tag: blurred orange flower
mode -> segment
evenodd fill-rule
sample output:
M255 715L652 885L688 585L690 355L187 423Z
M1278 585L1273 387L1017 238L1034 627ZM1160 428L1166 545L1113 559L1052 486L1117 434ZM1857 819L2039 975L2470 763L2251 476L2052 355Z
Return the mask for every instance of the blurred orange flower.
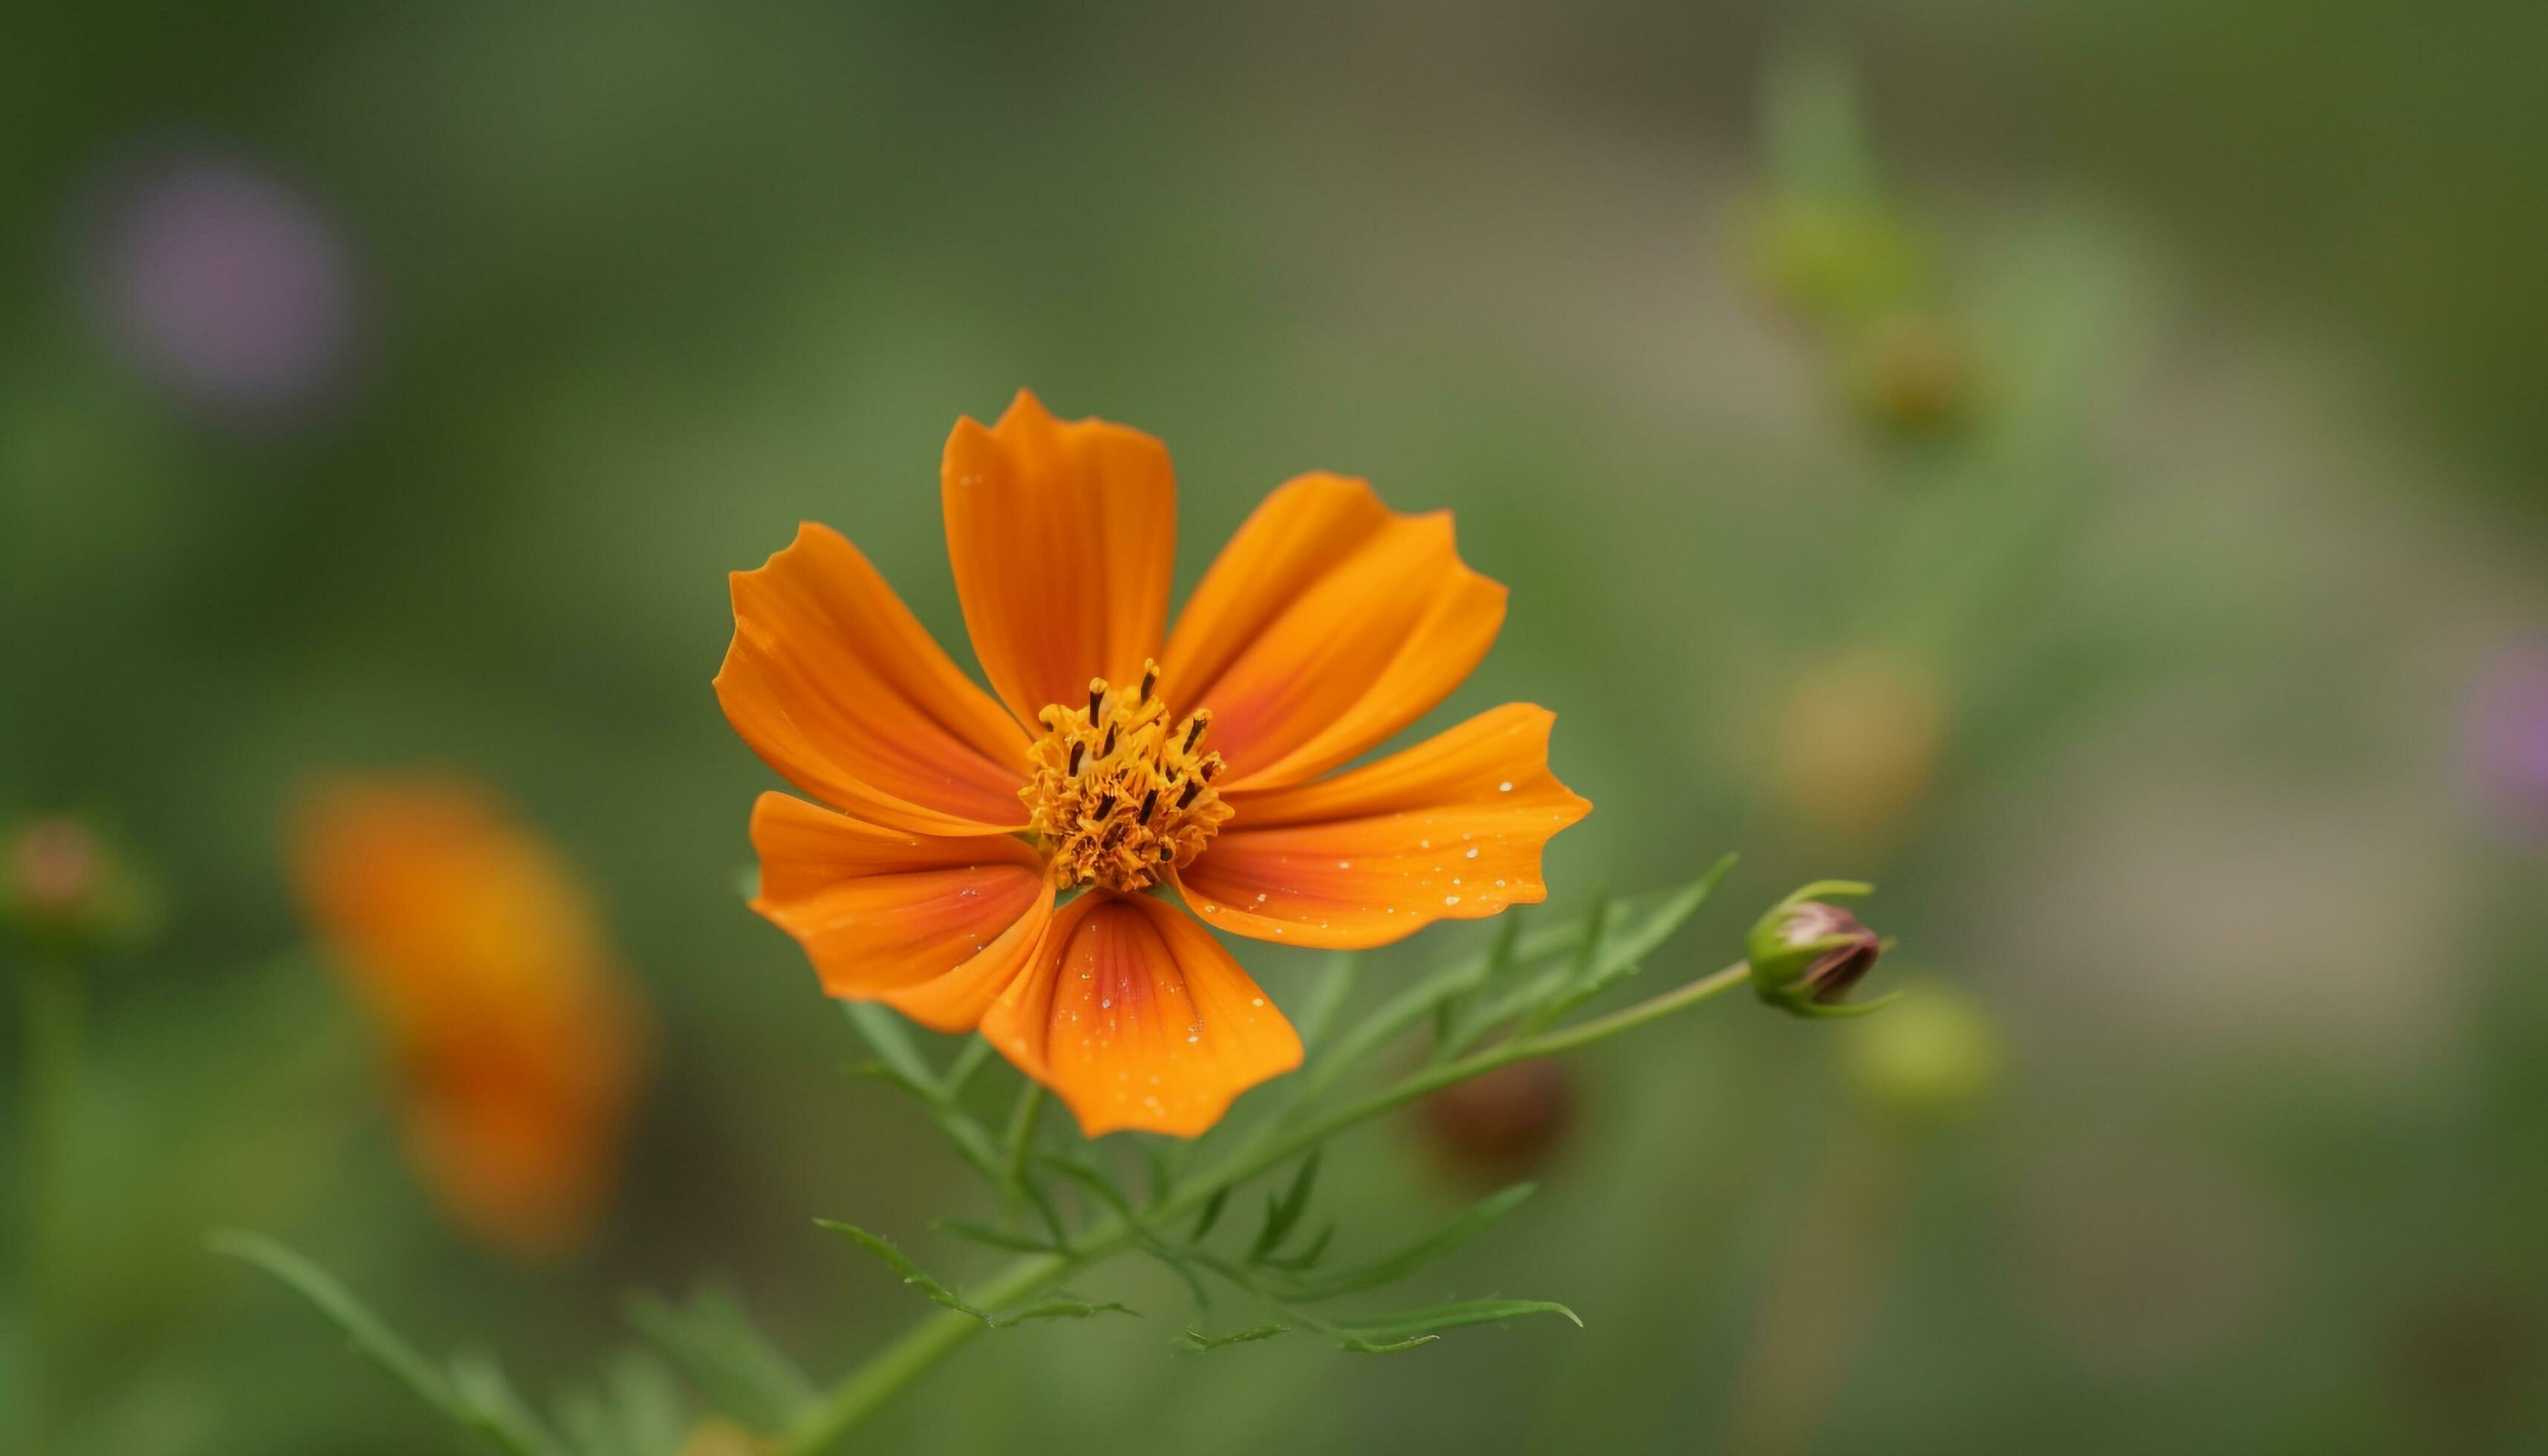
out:
M1194 1137L1215 1124L1237 1093L1300 1062L1299 1038L1218 940L1159 894L1173 889L1205 923L1248 937L1320 948L1377 947L1440 919L1474 919L1544 898L1540 856L1547 840L1591 809L1548 771L1549 711L1508 703L1377 764L1334 774L1428 711L1468 675L1500 630L1506 592L1460 561L1448 513L1393 514L1363 481L1316 473L1286 483L1242 525L1165 633L1175 530L1175 486L1165 446L1142 432L1101 420L1059 421L1024 391L994 427L959 419L942 461L942 502L957 595L992 696L955 666L851 542L813 522L763 567L731 578L737 632L714 686L733 727L776 772L833 808L765 793L752 818L763 877L755 908L800 941L832 996L882 1001L943 1032L972 1030L1066 1101L1089 1137L1125 1127Z
M333 779L306 795L295 822L295 869L307 915L344 979L363 999L389 1039L401 1082L406 1139L415 1164L450 1213L474 1233L517 1256L540 1257L568 1251L587 1237L609 1192L644 1060L644 1014L608 953L588 894L553 850L511 819L490 791L464 780L426 777Z

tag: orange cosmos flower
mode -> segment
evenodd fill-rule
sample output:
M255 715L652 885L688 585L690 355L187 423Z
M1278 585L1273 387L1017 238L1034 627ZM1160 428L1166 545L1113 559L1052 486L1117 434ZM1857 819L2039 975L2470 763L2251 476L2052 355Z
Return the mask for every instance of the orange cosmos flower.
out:
M466 1228L512 1253L540 1257L572 1248L591 1229L614 1177L621 1136L639 1084L644 1017L605 949L592 904L555 852L511 821L488 791L455 779L344 779L308 795L295 822L295 869L309 919L345 979L369 1005L391 1042L403 1085L405 1131L412 1159L445 1205Z
M993 428L960 418L944 452L942 498L954 575L969 635L995 697L966 679L850 541L812 522L762 568L731 577L736 633L714 686L733 727L778 773L832 808L765 793L752 816L763 880L754 908L801 942L830 995L884 1002L942 1032L973 1030L1066 1101L1089 1136L1130 1128L1193 1137L1214 1125L1239 1091L1299 1064L1299 1037L1203 923L1247 937L1320 948L1378 947L1441 919L1474 919L1544 898L1540 855L1549 838L1590 811L1546 767L1552 713L1524 703L1498 707L1402 754L1336 773L1437 704L1486 653L1502 619L1505 591L1459 560L1448 514L1393 514L1362 481L1316 473L1286 483L1241 526L1166 633L1176 499L1167 450L1148 434L1101 420L1059 421L1024 391ZM1203 924L1157 894L1173 890Z

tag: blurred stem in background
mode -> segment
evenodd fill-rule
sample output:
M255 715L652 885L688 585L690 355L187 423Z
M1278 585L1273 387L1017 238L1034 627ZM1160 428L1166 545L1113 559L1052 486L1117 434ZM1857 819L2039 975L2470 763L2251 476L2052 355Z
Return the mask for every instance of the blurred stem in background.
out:
M1805 1450L1846 1383L1854 1356L1874 1321L1929 1135L1967 1118L1985 1102L1997 1081L2000 1059L1996 1030L1979 1003L1948 984L1916 984L1890 1013L1849 1030L1841 1046L1856 1106L1830 1140L1806 1208L1775 1263L1729 1404L1723 1450L1731 1456L1782 1456Z
M23 1036L21 1162L18 1172L19 1221L17 1258L23 1307L20 1343L23 1354L15 1428L27 1451L43 1451L47 1417L48 1352L55 1344L60 1314L65 1302L59 1253L79 1062L85 1000L78 967L64 955L27 956L17 970Z
M7 1420L28 1451L43 1451L54 1420L55 1376L66 1340L66 1228L89 964L101 949L137 943L155 920L153 896L85 821L60 815L27 823L0 840L0 928L14 958L22 1056L12 1260L19 1271L17 1395Z
M1909 1146L1853 1125L1832 1141L1804 1216L1779 1255L1729 1402L1725 1450L1731 1456L1783 1456L1804 1449L1844 1382L1880 1300L1902 1205L1916 1167Z

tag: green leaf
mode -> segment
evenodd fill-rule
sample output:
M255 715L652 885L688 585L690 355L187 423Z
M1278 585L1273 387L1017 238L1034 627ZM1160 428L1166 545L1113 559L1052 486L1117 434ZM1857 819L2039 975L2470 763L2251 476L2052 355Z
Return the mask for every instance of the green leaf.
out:
M449 1376L396 1332L327 1271L277 1240L244 1230L219 1230L206 1237L211 1250L251 1264L297 1293L347 1335L356 1351L377 1363L408 1390L444 1416L514 1456L563 1456L554 1439L516 1404L496 1409L482 1403L487 1390L483 1377L456 1370Z
M933 1222L932 1228L990 1247L1016 1252L1056 1253L1062 1251L1047 1239L1029 1234L1011 1232L970 1221L955 1218L943 1218Z
M1032 1176L1022 1170L1015 1186L1045 1228L1054 1248L1066 1251L1068 1247L1068 1233L1051 1199Z
M846 1235L876 1256L902 1277L904 1283L921 1290L932 1302L981 1320L987 1327L1004 1328L1032 1320L1062 1318L1085 1318L1104 1313L1121 1313L1138 1317L1138 1313L1118 1303L1091 1303L1056 1291L1056 1297L1013 1312L994 1315L968 1303L933 1277L884 1238L850 1224L817 1219L817 1225Z
M1305 997L1295 1025L1304 1046L1314 1049L1323 1046L1337 1015L1350 995L1360 963L1359 952L1341 952L1330 956L1325 967Z
M843 1234L866 1249L898 1274L906 1285L917 1288L935 1303L980 1320L986 1324L994 1323L989 1314L963 1301L952 1290L935 1279L886 1239L855 1226L839 1222L817 1219L818 1226Z
M1452 1058L1488 1031L1530 1012L1574 983L1576 967L1557 965L1526 976L1480 1008L1463 1004L1490 984L1578 952L1586 939L1583 922L1546 925L1524 920L1519 911L1508 911L1494 943L1483 953L1463 957L1427 976L1343 1033L1300 1075L1295 1107L1319 1097L1369 1056L1429 1016L1436 1019L1435 1059ZM1604 985L1660 944L1692 915L1733 862L1728 856L1692 884L1614 900L1603 917L1602 943L1584 971Z
M1700 879L1651 906L1636 907L1625 901L1605 902L1604 910L1588 927L1588 944L1580 950L1567 981L1530 1014L1525 1026L1526 1033L1544 1029L1622 979L1638 972L1642 958L1668 939L1707 900L1738 860L1731 854L1720 858Z
M681 1397L681 1387L662 1361L630 1348L611 1362L600 1404L616 1436L616 1447L626 1456L676 1456L690 1433L690 1412ZM586 1437L585 1448L596 1448L596 1442Z
M1279 1323L1268 1323L1228 1335L1211 1336L1190 1326L1170 1342L1191 1351L1202 1352L1237 1344L1265 1340L1289 1331L1290 1326Z
M1333 1044L1301 1074L1293 1106L1303 1105L1317 1098L1369 1056L1434 1012L1435 1008L1477 988L1486 978L1493 964L1487 956L1466 957L1428 975L1335 1037Z
M912 1037L907 1023L897 1014L879 1003L846 1001L841 1003L849 1022L881 1061L931 1102L945 1101L945 1085Z
M1096 1170L1067 1157L1047 1154L1037 1156L1036 1161L1070 1179L1088 1191L1129 1224L1138 1223L1138 1218L1127 1199L1108 1178Z
M1493 1028L1558 1004L1560 1014L1634 971L1643 957L1666 942L1696 912L1737 860L1727 855L1687 885L1611 900L1598 917L1598 937L1589 945L1586 937L1593 918L1576 924L1533 927L1520 937L1513 962L1519 967L1542 966L1464 1014L1447 1043L1436 1047L1437 1060L1458 1054Z
M1468 1209L1437 1231L1377 1260L1313 1281L1302 1281L1282 1286L1283 1298L1296 1303L1315 1303L1396 1282L1470 1242L1534 1194L1534 1184L1519 1184L1502 1190Z
M880 1056L875 1060L854 1063L845 1068L850 1074L882 1080L912 1095L968 1164L997 1187L1005 1183L1000 1151L981 1125L955 1102L952 1088L940 1082L898 1021L878 1007L863 1003L844 1003L855 1024L864 1012L883 1030L875 1033L861 1028Z
M1147 1174L1147 1199L1152 1208L1164 1203L1173 1191L1180 1168L1180 1156L1170 1148L1169 1139L1158 1138L1141 1138L1138 1143L1143 1157Z
M544 1456L571 1456L566 1447L549 1433L527 1404L520 1398L492 1356L467 1352L451 1360L451 1386L463 1407L481 1413L489 1429L511 1433L524 1450Z
M1232 1190L1229 1185L1225 1184L1214 1192L1198 1216L1195 1226L1189 1237L1189 1242L1199 1242L1207 1236L1216 1226L1225 1211Z
M1261 1261L1267 1268L1293 1272L1304 1271L1315 1266L1323 1255L1330 1243L1336 1230L1336 1225L1331 1220L1303 1251L1288 1255L1267 1255Z
M990 1044L977 1035L968 1039L962 1044L945 1075L943 1086L947 1098L952 1100L961 1093L972 1077L986 1062L992 1051Z
M939 1100L937 1088L933 1085L916 1082L901 1069L881 1059L869 1059L846 1064L841 1068L848 1076L883 1082L911 1096L924 1104L934 1104Z
M1502 1321L1534 1314L1559 1314L1581 1328L1582 1320L1567 1307L1552 1302L1493 1299L1450 1303L1384 1317L1338 1321L1333 1327L1340 1344L1348 1350L1366 1353L1386 1353L1410 1348L1437 1337L1441 1330Z
M1047 1319L1083 1319L1114 1312L1140 1319L1138 1313L1120 1303L1092 1303L1056 1291L1056 1297L1008 1314L990 1318L986 1322L995 1328L1006 1328L1029 1320Z
M634 1291L622 1301L622 1317L688 1378L713 1408L759 1431L784 1428L816 1403L816 1391L801 1371L759 1329L735 1293L718 1285L704 1285L694 1290L686 1304L678 1305L651 1291Z
M1302 1162L1291 1184L1279 1199L1269 1195L1265 1220L1246 1256L1246 1263L1258 1263L1281 1246L1306 1211L1315 1187L1323 1149L1313 1149Z

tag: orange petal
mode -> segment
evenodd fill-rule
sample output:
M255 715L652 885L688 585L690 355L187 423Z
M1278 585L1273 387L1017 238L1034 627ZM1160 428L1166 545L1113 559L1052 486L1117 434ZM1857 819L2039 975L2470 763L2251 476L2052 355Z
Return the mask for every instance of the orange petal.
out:
M1530 704L1507 704L1373 765L1314 784L1229 794L1233 817L1178 878L1180 890L1207 925L1240 934L1318 948L1357 948L1388 944L1437 919L1474 919L1546 898L1540 861L1547 841L1592 808L1558 781L1546 765L1553 713Z
M1031 393L1022 391L994 428L960 418L945 449L941 493L953 572L976 654L993 687L1031 733L1041 733L1037 715L1046 704L1084 701L1091 677L1132 682L1159 648L1173 560L1175 508L1174 477L1164 445L1141 431L1096 419L1058 422Z
M810 522L762 568L730 577L737 631L714 687L733 727L767 763L799 787L865 820L923 834L1003 834L1026 823L1018 792L1025 780L1028 739L940 649L859 550L835 531Z
M761 886L752 908L799 940L830 996L854 1000L880 1000L940 1031L966 1032L1023 967L1051 914L1051 893L1039 859L1025 843L1009 837L936 837L880 828L778 793L764 793L755 805L751 836L761 859Z
M1388 527L1394 517L1365 481L1314 472L1291 480L1267 497L1239 527L1184 605L1160 660L1162 696L1181 707L1197 701L1242 652L1315 583Z
M481 1236L522 1257L563 1253L589 1233L613 1188L624 1128L642 1088L648 1055L649 1017L606 945L602 924L573 867L481 785L437 776L333 779L307 795L295 818L296 876L317 938L382 1026L399 1063L404 1131L410 1153L444 1207Z
M1481 659L1501 627L1506 591L1460 562L1448 514L1391 515L1361 481L1310 475L1280 489L1241 528L1199 588L1163 663L1161 694L1178 705L1212 710L1209 741L1228 765L1223 791L1302 782L1369 750L1439 702Z
M1289 1023L1212 935L1173 907L1155 898L1088 893L1056 914L1030 973L1016 980L982 1018L981 1034L1020 1068L1054 1091L1072 1110L1088 1138L1124 1128L1194 1138L1213 1127L1239 1092L1299 1065L1303 1046Z

